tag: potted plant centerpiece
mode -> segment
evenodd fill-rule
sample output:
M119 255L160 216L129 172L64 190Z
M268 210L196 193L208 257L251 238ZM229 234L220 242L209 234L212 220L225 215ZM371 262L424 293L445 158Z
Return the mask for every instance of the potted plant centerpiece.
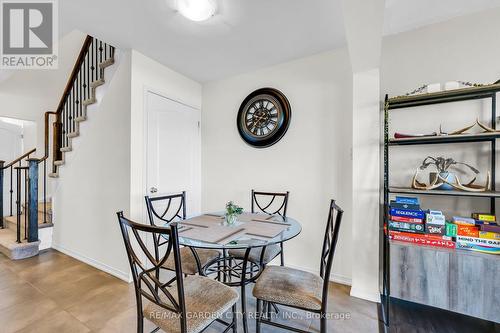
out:
M243 208L236 205L231 201L229 201L226 205L225 220L228 225L231 225L235 223L237 219L237 216L243 213Z

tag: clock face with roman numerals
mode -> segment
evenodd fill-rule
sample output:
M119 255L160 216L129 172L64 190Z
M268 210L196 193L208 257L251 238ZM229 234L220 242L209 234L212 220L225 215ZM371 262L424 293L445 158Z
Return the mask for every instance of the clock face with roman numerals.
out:
M237 123L239 132L244 141L253 146L260 148L269 147L281 139L286 132L289 125L291 114L290 104L284 95L278 90L271 88L263 88L253 92L244 100L239 109Z

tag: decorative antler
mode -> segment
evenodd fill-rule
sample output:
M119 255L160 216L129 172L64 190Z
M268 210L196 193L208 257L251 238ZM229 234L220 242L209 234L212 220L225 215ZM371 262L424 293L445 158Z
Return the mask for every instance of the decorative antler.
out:
M429 166L434 165L439 172L445 172L453 165L463 165L467 167L476 174L479 174L479 170L478 170L472 166L464 162L458 162L451 158L437 157L428 156L424 160L419 168L420 170L424 170L429 167Z

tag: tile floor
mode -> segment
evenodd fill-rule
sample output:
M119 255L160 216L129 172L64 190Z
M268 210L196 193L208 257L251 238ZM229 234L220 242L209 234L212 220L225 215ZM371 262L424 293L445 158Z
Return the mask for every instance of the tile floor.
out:
M133 286L72 258L54 250L49 250L33 258L16 261L12 261L0 254L0 333L23 332L49 333L112 332L136 332L135 301ZM329 312L349 315L349 319L329 320L329 333L372 332L379 332L378 308L376 304L358 299L349 296L349 287L332 283L329 304ZM306 318L305 312L299 311L294 313L281 311L289 316L288 323L311 332L319 332L319 321ZM281 332L285 331L269 326L263 326L262 333ZM210 333L221 332L221 326L214 324L204 332ZM255 311L255 300L249 296L248 305L250 311ZM252 318L249 322L250 332L255 332L255 322ZM146 323L147 332L155 328L150 323ZM252 286L248 286L250 295Z

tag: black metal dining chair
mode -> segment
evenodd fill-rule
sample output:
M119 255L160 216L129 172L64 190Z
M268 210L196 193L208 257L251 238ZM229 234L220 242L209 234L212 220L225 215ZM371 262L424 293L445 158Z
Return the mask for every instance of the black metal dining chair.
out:
M167 227L152 226L136 223L124 217L122 211L117 214L134 282L137 310L137 333L144 333L144 317L157 326L153 333L160 329L168 333L193 333L202 332L216 320L226 326L224 333L232 329L233 333L237 332L236 303L238 299L238 293L231 288L215 280L200 275L190 275L184 278L181 252L179 247L177 223L173 222ZM150 252L147 245L150 238L157 239L161 237L166 240L166 252L159 258ZM160 272L170 257L173 257L175 278L166 283L162 281ZM231 309L232 313L232 322L227 322L219 318L225 313ZM156 245L155 253L159 252ZM134 238L134 245L130 240Z
M257 281L253 290L253 294L257 300L256 332L260 333L261 329L261 324L265 324L297 332L309 333L303 330L272 321L267 310L267 304L271 303L308 311L319 315L320 321L320 333L327 333L327 307L329 283L329 279L343 213L342 209L336 205L334 200L331 200L321 256L320 267L320 275L313 274L308 272L281 266L267 266L262 273Z
M264 192L256 191L252 189L251 194L251 212L254 213L259 212L271 215L278 215L282 217L286 217L289 196L289 192ZM279 243L262 248L255 248L251 250L249 255L248 260L255 263L260 263L265 266L280 254L281 265L284 266L284 254L283 243ZM231 257L238 259L242 259L245 254L245 250L232 250L228 252Z
M153 226L162 226L177 221L186 220L186 191L175 194L153 197L145 196L146 205L150 224ZM182 247L180 251L182 259L183 268L183 272L190 275L199 274L203 274L203 269L205 265L220 256L220 252L216 250L206 249L196 249L189 247ZM158 235L154 241L156 246L159 248L167 242ZM166 261L165 268L173 271L175 269L173 258ZM159 254L155 253L157 259Z

